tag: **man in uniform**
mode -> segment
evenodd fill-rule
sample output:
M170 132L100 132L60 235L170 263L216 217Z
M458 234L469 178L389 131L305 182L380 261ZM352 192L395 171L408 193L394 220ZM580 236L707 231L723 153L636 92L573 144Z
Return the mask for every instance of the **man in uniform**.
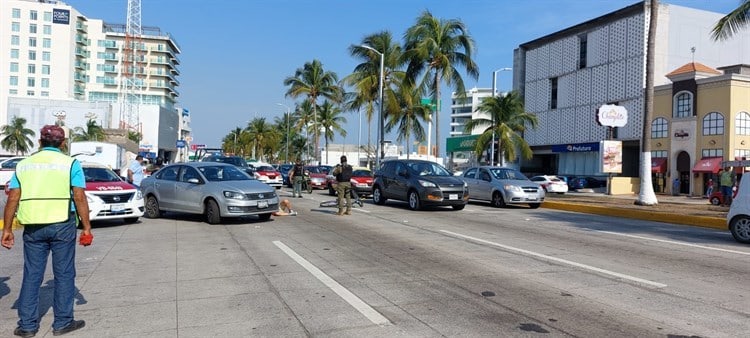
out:
M40 324L39 311L40 290L50 250L52 254L52 267L54 275L54 309L53 335L57 336L77 330L85 326L84 320L74 320L73 307L76 294L75 281L75 246L77 222L79 218L82 224L81 245L90 245L93 239L89 217L89 209L84 191L85 179L81 163L60 151L65 145L65 133L61 127L54 125L45 125L40 132L41 150L19 162L9 185L10 190L4 213L4 224L1 245L10 250L14 244L12 225L14 215L23 227L24 259L23 279L17 305L19 320L14 335L22 337L32 337L38 332Z
M338 206L338 211L337 215L350 215L352 206L351 201L351 184L350 180L352 176L353 172L352 166L348 164L346 156L341 156L340 161L342 162L335 167L332 173L336 178L337 184L336 186Z
M302 198L301 189L302 183L304 179L304 166L299 158L297 159L294 165L291 169L289 173L289 179L293 184L293 197L297 197Z

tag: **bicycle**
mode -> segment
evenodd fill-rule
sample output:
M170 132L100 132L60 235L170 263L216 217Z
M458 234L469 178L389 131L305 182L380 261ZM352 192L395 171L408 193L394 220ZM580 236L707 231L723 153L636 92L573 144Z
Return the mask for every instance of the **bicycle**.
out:
M352 196L352 207L356 207L357 205L360 207L364 207L364 204L359 195L352 190L350 190L350 192ZM333 200L325 201L324 201L320 203L320 207L338 207L338 199ZM344 203L346 203L347 202L345 200Z

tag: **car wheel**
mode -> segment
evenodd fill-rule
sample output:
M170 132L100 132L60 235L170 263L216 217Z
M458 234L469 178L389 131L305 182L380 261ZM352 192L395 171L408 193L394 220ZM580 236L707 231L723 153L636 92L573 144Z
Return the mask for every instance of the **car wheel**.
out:
M710 203L713 205L717 205L721 204L721 200L717 197L713 197L710 199Z
M492 206L498 208L502 208L506 205L503 197L501 193L497 191L493 193L491 202Z
M211 199L206 202L205 211L207 222L210 224L217 224L221 223L220 210L218 204L215 200Z
M462 210L465 208L465 205L454 205L452 206L453 210L457 211Z
M146 201L145 208L144 217L154 219L160 216L161 216L161 212L159 208L159 205L158 201L155 196L148 196Z
M411 190L408 195L408 200L409 208L412 210L419 210L421 207L420 202L421 204L418 193L414 190Z
M540 207L541 205L541 203L533 203L529 204L529 206L531 209L536 209Z
M132 224L137 222L139 218L137 217L133 217L131 218L127 218L123 219L124 223L127 224Z
M261 221L266 221L270 220L270 219L272 215L271 213L265 213L263 214L259 214L258 216Z
M733 218L730 224L730 230L735 240L741 243L750 244L750 219L746 216L741 216Z
M381 188L377 185L373 190L372 198L374 203L378 205L381 205L385 204L386 198L383 197Z

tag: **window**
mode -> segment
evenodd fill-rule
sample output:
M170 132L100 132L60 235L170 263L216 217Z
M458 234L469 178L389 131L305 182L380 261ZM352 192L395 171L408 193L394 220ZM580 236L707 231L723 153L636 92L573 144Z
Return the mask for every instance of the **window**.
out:
M18 84L18 77L16 76L10 76L9 79L9 85L12 86L17 86Z
M665 150L657 150L655 151L651 151L651 157L654 158L667 158L667 151Z
M44 38L42 47L45 48L51 48L51 39L49 38Z
M674 109L673 116L678 118L682 118L689 117L693 116L692 101L692 94L689 92L680 92L675 96L674 101Z
M52 22L52 12L45 11L44 13L43 11L43 20L46 22Z
M45 75L49 75L50 73L50 65L42 65L41 72L41 73Z
M18 59L19 57L19 49L11 49L10 54L10 58L13 59Z
M29 14L30 14L29 18L32 20L37 20L38 18L38 12L35 10L31 10Z
M35 87L35 79L34 77L30 77L28 78L27 79L27 86L30 87Z
M475 178L477 170L477 168L471 168L464 173L464 177L469 178Z
M18 90L16 89L10 89L9 92L9 94L13 95L17 95L18 94Z
M47 91L42 91L41 94L42 97L49 97L49 92Z
M47 35L51 35L51 25L43 25L43 34Z
M29 25L29 33L35 34L36 32L37 34L37 25L32 23L32 24Z
M36 37L29 37L28 44L29 42L29 47L35 47L37 46L37 42Z
M51 57L51 53L49 52L42 52L42 61L50 61Z
M734 153L735 159L740 158L744 160L750 159L750 149L735 149Z
M666 138L668 135L668 121L663 118L657 118L653 120L651 127L651 138L653 139L662 138Z
M13 8L12 11L12 18L16 18L17 19L21 17L21 10L18 8Z
M18 22L12 22L11 27L11 31L14 32L20 32L20 23Z
M702 157L723 157L723 149L702 149Z
M551 78L550 81L550 86L551 90L550 97L550 109L556 109L557 107L557 100L558 82L558 78Z
M42 78L41 81L41 87L44 88L49 88L49 78Z
M36 93L32 90L27 90L27 96L34 96L35 94Z
M587 62L587 34L583 34L579 36L579 67L577 68L581 69L586 68Z
M17 46L20 45L20 37L17 35L11 35L11 45Z
M31 60L36 60L36 51L29 51L28 55L28 59Z
M15 72L16 74L19 70L19 64L16 62L11 62L10 65L10 72Z
M721 135L725 133L723 131L724 127L724 120L723 115L717 112L712 112L708 114L703 118L703 135Z
M35 74L35 72L36 68L34 64L28 64L28 73L31 74Z
M736 129L735 133L738 135L750 135L750 115L746 112L741 112L737 115L735 123L736 125Z

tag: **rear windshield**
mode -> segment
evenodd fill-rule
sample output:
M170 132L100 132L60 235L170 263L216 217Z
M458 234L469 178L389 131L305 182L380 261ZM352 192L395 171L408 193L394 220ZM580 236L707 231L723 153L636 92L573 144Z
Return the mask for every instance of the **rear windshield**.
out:
M271 166L259 166L254 169L257 171L272 172L277 170Z
M107 168L88 167L84 167L83 169L86 182L116 182L121 181L120 177L116 175L113 171Z
M367 170L354 170L353 172L353 176L356 177L371 177L373 176L371 171Z

